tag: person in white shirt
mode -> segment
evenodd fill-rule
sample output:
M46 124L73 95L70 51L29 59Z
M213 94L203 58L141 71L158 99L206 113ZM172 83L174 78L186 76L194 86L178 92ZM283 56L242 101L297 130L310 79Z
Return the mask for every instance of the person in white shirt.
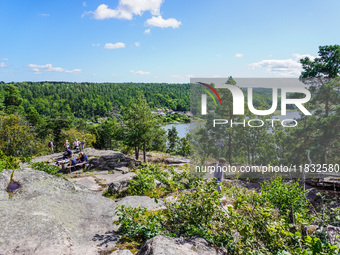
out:
M78 139L75 139L77 140L73 142L73 145L75 150L79 150L80 141L79 143Z

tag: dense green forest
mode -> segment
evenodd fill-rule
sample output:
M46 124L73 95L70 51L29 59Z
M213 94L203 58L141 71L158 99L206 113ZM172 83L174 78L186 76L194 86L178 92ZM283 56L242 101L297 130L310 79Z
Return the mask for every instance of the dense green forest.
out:
M64 115L80 118L91 119L95 117L108 117L113 110L120 109L129 105L129 100L136 97L138 91L143 93L151 109L160 108L165 108L177 111L190 111L190 84L171 84L163 83L159 84L153 83L149 84L143 83L79 83L57 82L22 82L18 83L9 83L17 87L23 100L22 106L27 113L31 105L41 115L52 117L60 113ZM2 95L8 83L0 82L0 93Z
M189 115L184 113L189 110L189 84L139 84L135 83L121 84L104 84L36 82L6 83L1 82L0 87L0 114L1 118L0 143L0 149L8 156L24 157L45 154L49 151L47 145L52 138L57 151L62 151L65 140L73 141L77 139L86 140L87 147L95 147L99 149L116 149L130 154L134 148L138 159L138 152L143 149L145 156L146 150L168 151L172 153L179 152L183 155L188 155L189 149L187 145L188 138L179 139L176 131L173 135L176 145L167 150L166 145L167 136L166 131L160 128L163 122L189 122ZM152 110L161 108L164 115L152 113ZM140 123L137 127L134 123Z

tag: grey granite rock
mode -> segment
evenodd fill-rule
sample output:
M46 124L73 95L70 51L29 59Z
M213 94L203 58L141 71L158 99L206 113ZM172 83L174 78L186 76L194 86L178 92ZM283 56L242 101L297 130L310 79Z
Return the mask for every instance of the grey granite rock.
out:
M327 228L327 238L332 245L335 245L340 246L340 227L336 227L331 225L328 225Z
M132 180L136 174L132 172L127 173L125 174L118 172L113 175L108 183L109 186L108 189L113 191L116 193L118 193L126 190L128 186L130 180Z
M217 250L209 244L205 239L201 238L193 238L189 239L175 238L166 237L161 235L155 237L146 241L137 254L140 255L178 255L182 254L189 255L228 255L227 251L224 249Z
M119 251L115 251L109 255L133 255L133 253L131 251L127 250L117 250Z
M5 190L9 182L11 171L7 170L0 173L0 210L1 214L0 221L0 253L8 255L15 254L38 254L59 255L63 254L82 255L98 254L99 250L107 250L114 247L120 236L112 231L112 224L115 213L116 203L81 186L43 172L30 169L15 170L13 180L22 186L12 194L10 199Z

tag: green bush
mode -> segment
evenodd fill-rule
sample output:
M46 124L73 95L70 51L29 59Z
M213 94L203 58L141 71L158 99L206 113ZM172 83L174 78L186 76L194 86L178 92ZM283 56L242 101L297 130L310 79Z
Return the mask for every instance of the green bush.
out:
M1 172L5 169L17 169L19 168L18 161L15 157L11 156L6 156L0 149L0 172Z
M118 207L119 220L114 224L121 224L119 231L129 237L145 240L159 234L175 237L187 237L198 236L204 238L213 245L227 247L229 254L337 254L340 249L315 236L303 236L302 231L305 221L303 216L298 212L294 212L295 223L291 224L286 214L281 212L286 208L273 205L278 201L269 199L267 194L275 194L278 185L283 190L287 188L293 189L292 194L299 194L300 190L298 186L282 182L267 186L264 193L251 192L241 187L229 184L224 188L222 194L216 191L217 182L213 180L207 181L198 181L195 189L181 193L176 202L166 202L166 209L155 212L149 212L145 209L124 207ZM222 201L229 206L223 209L220 203L223 195ZM292 195L294 207L294 201L300 201L298 196Z
M53 175L57 175L57 174L60 170L60 168L58 166L46 164L43 162L36 162L32 164L31 167L36 170L43 171L49 174Z
M145 195L153 197L158 197L169 193L178 190L184 189L190 187L190 177L189 173L187 169L182 170L180 173L176 172L172 166L167 169L163 169L158 165L151 165L149 166L143 167L138 170L136 175L134 179L130 180L127 192L130 195ZM163 187L157 187L156 182L157 181L161 182Z
M138 207L137 208L125 207L124 205L120 205L116 210L119 219L113 223L116 224L121 224L118 230L126 235L126 236L134 238L140 241L144 241L153 237L165 231L164 226L163 228L162 222L164 217L162 215L160 211L153 211L147 212L147 209Z
M308 201L304 192L300 187L298 182L285 182L279 177L271 180L272 181L264 182L261 186L261 192L262 196L266 199L283 213L293 210L294 213L299 213L306 217L307 217L309 208Z

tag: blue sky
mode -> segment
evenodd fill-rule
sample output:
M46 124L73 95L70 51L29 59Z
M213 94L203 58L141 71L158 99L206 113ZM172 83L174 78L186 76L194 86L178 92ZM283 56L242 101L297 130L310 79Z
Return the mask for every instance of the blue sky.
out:
M73 0L45 1L39 0L1 0L0 5L0 81L67 81L86 82L189 82L190 77L280 77L298 77L301 67L297 60L306 55L311 57L316 56L320 45L340 44L340 1L336 0L274 0L213 0L209 1L193 0Z

